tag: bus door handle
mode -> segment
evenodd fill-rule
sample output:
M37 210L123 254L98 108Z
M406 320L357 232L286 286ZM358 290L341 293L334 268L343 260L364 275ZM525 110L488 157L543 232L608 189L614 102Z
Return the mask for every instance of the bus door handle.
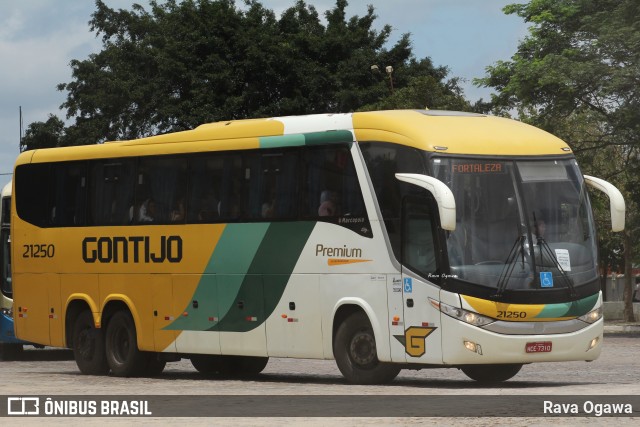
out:
M244 303L243 301L239 301L237 302L237 306L239 309L243 309L244 307Z
M193 308L197 309L199 305L197 300L193 300L192 303Z
M414 306L414 302L413 299L409 298L411 299L407 299L406 303L407 307L412 308Z

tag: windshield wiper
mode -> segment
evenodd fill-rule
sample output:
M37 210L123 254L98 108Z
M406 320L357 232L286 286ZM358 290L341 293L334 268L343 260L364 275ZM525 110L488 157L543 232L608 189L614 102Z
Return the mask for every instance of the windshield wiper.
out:
M576 296L575 288L573 285L572 281L562 267L557 259L557 258L548 244L542 236L537 236L537 243L540 250L540 266L543 267L544 265L544 255L545 255L554 262L555 266L558 270L572 298Z
M555 254L543 237L539 227L540 225L544 225L544 222L538 223L535 212L531 212L534 222L535 235L537 240L537 244L540 249L540 268L544 267L544 254L552 260L559 272L572 298L576 296L575 288L571 280L560 264ZM534 271L536 266L535 257L535 251L533 252L534 258Z
M503 293L507 286L509 280L517 263L517 256L520 252L522 263L522 268L524 271L525 265L525 247L524 242L526 237L523 235L519 235L516 239L509 253L503 269L499 277L496 292L492 297L496 299L502 297Z

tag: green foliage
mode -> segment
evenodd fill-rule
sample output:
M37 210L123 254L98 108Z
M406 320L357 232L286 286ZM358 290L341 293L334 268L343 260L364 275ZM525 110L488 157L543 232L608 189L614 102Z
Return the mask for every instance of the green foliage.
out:
M51 114L46 122L36 122L29 124L21 141L21 151L24 151L28 146L28 149L51 148L60 146L64 136L64 121Z
M487 68L487 76L476 80L477 84L498 89L498 94L491 100L494 112L502 113L516 110L521 118L550 131L570 142L580 160L585 173L612 179L626 194L630 206L628 221L634 231L638 221L633 205L640 202L640 194L634 195L638 182L638 150L640 146L640 91L640 3L636 0L533 0L526 4L513 4L504 8L506 14L516 14L531 24L529 36L522 41L510 61L501 61Z
M102 39L103 51L71 63L73 81L57 86L69 95L62 106L75 123L66 130L65 145L90 144L106 140L129 139L158 133L188 129L206 122L234 119L316 113L347 112L374 105L398 107L450 107L468 109L456 79L445 81L448 70L443 67L434 67L429 58L417 60L413 57L409 35L405 34L394 45L387 47L391 29L388 25L377 31L373 27L376 16L371 5L364 16L346 17L347 0L336 0L335 7L325 13L326 23L321 20L315 8L299 0L277 19L272 11L264 8L257 0L248 0L244 9L237 8L233 0L169 0L162 4L151 0L149 11L136 4L129 10L112 10L100 0L96 0L96 9L90 22L91 29ZM381 67L394 66L393 83L397 90L390 96L387 79L370 71L374 63Z
M620 236L606 232L604 221L609 218L607 201L598 196L593 197L597 220L601 225L600 251L603 268L618 270L624 265L627 276L631 271L631 262L640 260L639 246L631 244L640 238L640 217L637 210L640 204L640 124L640 6L638 0L532 0L525 4L513 4L504 8L505 13L518 15L531 25L528 36L521 43L510 61L501 61L487 68L487 77L475 80L476 84L497 89L499 93L492 98L491 108L497 113L517 111L522 119L556 134L571 144L580 162L584 173L608 179L622 191L627 204L626 231Z

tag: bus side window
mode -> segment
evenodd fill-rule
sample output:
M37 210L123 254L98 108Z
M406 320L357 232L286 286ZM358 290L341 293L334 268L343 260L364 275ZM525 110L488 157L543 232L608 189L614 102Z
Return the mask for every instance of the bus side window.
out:
M50 225L50 221L51 213L49 201L50 185L52 181L51 174L51 166L48 164L25 164L17 167L15 180L16 192L16 205L17 215L22 219L36 226L45 227Z
M313 147L305 147L304 151L302 168L303 172L301 208L302 206L302 217L311 218L327 218L343 216L363 217L366 213L360 186L353 161L348 147L341 145L339 146Z
M121 225L130 223L130 209L133 201L134 167L135 163L133 159L110 159L93 161L91 165L90 185L88 225Z
M189 191L187 199L187 223L207 223L239 220L242 212L243 178L243 171L241 157L235 153L213 153L190 158L189 167Z
M85 224L87 188L86 162L64 162L53 165L53 172L52 191L50 197L50 206L49 210L51 217L51 224L55 227L65 227Z
M134 222L145 224L163 224L175 222L177 207L180 198L185 195L187 184L187 158L180 156L156 156L140 158L138 165L135 193ZM184 219L184 214L181 221Z
M248 170L249 200L247 216L252 219L268 221L276 219L292 219L297 217L298 197L297 185L299 181L298 176L298 151L263 150L248 156Z

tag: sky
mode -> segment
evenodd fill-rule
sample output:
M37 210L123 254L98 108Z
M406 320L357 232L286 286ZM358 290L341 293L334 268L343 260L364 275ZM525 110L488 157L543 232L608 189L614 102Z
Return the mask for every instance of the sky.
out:
M68 94L57 90L57 84L71 82L70 60L82 60L101 49L101 42L90 30L88 23L96 5L93 0L0 0L0 185L10 181L14 161L19 153L20 128L19 109L22 108L23 130L34 121L46 121L51 113L66 121L66 110L59 109ZM490 89L474 87L471 79L484 76L486 67L500 60L509 60L527 33L527 25L517 16L504 14L501 8L510 3L524 3L524 0L348 0L347 17L365 15L369 4L374 6L377 17L375 24L378 29L388 23L393 29L389 47L405 33L410 33L414 56L419 59L429 56L436 66L447 66L450 70L449 77L461 77L465 96L472 102L480 98L489 99ZM278 17L286 9L294 4L296 0L261 0L262 4L275 12ZM133 2L148 6L147 0L104 0L108 6L115 9L130 9ZM313 5L321 15L335 4L335 0L306 0L307 4ZM243 0L235 0L239 7Z

